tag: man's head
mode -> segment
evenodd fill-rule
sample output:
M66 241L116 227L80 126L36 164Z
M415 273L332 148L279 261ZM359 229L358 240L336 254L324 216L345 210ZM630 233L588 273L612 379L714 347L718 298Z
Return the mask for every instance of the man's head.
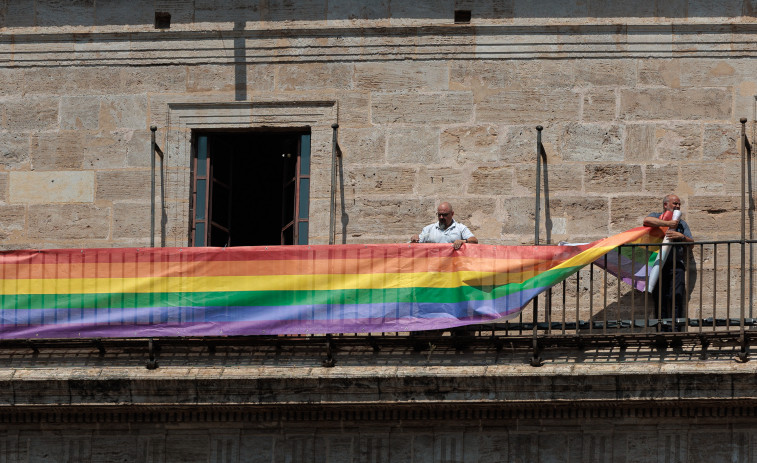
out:
M680 198L674 194L670 194L665 196L663 200L663 207L664 211L669 211L680 210L681 202Z
M443 229L447 228L452 224L454 212L451 205L447 202L442 202L437 209L437 216L439 223L439 227Z

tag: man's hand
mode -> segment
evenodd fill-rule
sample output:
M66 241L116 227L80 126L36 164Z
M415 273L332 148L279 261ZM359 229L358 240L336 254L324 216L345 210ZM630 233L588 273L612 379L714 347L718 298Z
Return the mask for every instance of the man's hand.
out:
M467 240L462 239L458 239L453 242L453 246L455 250L458 250L461 246L467 242Z
M410 240L411 243L418 243L419 241L419 235L413 235Z
M670 239L671 240L677 241L681 240L685 240L685 235L681 233L671 229L670 229L666 231L666 237Z

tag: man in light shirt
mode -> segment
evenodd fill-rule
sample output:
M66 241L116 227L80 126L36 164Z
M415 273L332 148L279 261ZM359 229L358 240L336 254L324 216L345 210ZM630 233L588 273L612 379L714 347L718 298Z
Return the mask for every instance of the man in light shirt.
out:
M420 234L411 237L411 242L416 243L452 243L455 250L458 250L464 243L477 244L478 240L466 226L453 220L454 212L449 202L442 202L437 209L438 222L425 226Z

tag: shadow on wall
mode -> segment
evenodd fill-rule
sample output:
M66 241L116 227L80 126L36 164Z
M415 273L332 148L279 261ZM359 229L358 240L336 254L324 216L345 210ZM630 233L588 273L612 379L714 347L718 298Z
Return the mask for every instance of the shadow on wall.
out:
M685 0L674 2L587 2L582 0L385 0L358 2L351 0L262 0L246 2L227 1L172 2L160 7L154 0L134 0L127 2L61 2L57 0L37 0L17 2L0 2L0 27L104 26L109 25L155 25L156 13L169 14L171 24L184 24L210 22L308 21L341 20L425 19L432 20L448 19L452 23L456 10L470 11L472 21L493 19L532 18L556 19L611 18L726 18L757 15L756 7L751 0L728 0L716 2Z

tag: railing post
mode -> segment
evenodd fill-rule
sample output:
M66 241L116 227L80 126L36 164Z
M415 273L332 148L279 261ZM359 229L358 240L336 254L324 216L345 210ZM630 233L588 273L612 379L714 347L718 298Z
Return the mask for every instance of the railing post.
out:
M156 143L156 133L157 127L153 125L154 126L150 126L151 134L151 215L150 230L151 234L150 239L150 246L155 248L155 165Z
M335 181L336 183L337 157L337 133L339 125L335 122L332 126L332 163L331 180L330 203L330 211L329 234L329 245L334 244L335 240L335 209L336 205L335 201L336 191Z
M745 252L746 240L746 163L746 126L747 118L740 118L741 128L740 145L741 167L741 249L740 259L741 263L740 302L740 335L739 340L741 347L738 358L742 361L748 361L747 342L745 332L745 278L746 274L745 270L746 264Z
M536 173L535 218L534 245L538 247L540 239L539 227L540 225L540 201L541 179L541 156L542 134L543 126L536 126L537 134L536 159ZM539 350L537 333L538 329L538 295L533 300L533 353L531 361L531 366L541 366L541 359L539 355Z

